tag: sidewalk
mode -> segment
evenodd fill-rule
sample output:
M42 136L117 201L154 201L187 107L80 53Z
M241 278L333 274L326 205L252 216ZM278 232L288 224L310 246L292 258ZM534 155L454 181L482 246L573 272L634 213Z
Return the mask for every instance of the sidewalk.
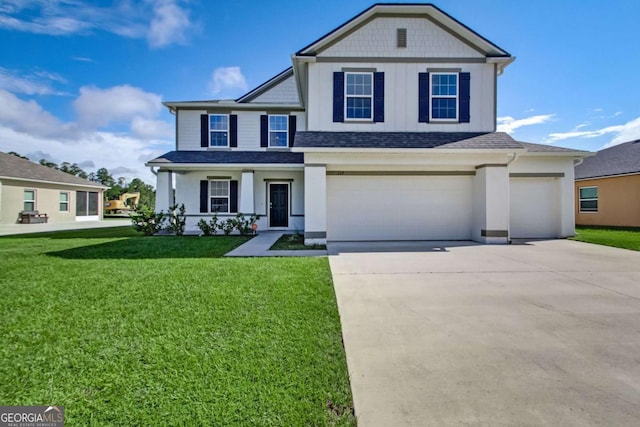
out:
M128 219L114 219L95 221L86 221L63 223L29 224L0 224L0 236L26 234L70 230L90 229L95 228L131 226L131 220L127 218Z
M224 256L231 257L299 257L322 256L327 256L327 250L282 250L270 251L269 248L286 232L280 231L263 231L252 239L228 253Z

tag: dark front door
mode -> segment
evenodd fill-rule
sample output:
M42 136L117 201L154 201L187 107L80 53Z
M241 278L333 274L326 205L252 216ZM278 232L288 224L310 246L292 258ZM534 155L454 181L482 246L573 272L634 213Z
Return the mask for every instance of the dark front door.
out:
M269 200L270 204L269 209L269 223L270 227L288 227L288 184L269 184Z

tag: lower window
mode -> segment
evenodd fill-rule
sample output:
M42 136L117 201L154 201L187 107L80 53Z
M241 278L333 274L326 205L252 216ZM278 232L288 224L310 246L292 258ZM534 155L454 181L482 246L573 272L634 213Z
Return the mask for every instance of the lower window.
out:
M99 196L97 192L76 191L76 216L94 216L98 215L99 206Z
M24 194L23 201L24 199L23 210L26 211L34 211L36 206L36 194L35 190L24 190Z
M579 208L580 212L598 212L598 187L580 187L579 190Z
M210 212L214 213L216 212L225 213L229 212L229 180L211 180L210 183Z
M69 210L69 193L67 192L61 192L60 195L59 206L59 210L62 212L68 212Z

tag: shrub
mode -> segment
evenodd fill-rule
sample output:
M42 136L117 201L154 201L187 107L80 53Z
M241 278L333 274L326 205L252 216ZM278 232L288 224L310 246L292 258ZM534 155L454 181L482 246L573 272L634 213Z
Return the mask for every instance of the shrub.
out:
M150 208L142 205L130 218L135 229L147 236L153 235L161 230L165 219L162 210L158 214Z
M220 228L223 232L225 236L228 236L237 226L237 222L236 218L228 218L227 220L221 223Z
M214 215L209 222L203 219L199 220L198 224L197 224L201 231L201 235L206 236L211 236L215 234L218 229L220 229L222 224L218 224L217 214Z
M249 219L245 219L245 216L241 213L237 213L235 220L236 224L236 228L240 233L242 235L250 235L253 231L252 227L255 223L259 216L254 215L250 215Z
M185 209L184 204L175 204L169 208L168 217L169 223L166 228L168 232L174 233L179 236L183 235L185 230L186 222Z

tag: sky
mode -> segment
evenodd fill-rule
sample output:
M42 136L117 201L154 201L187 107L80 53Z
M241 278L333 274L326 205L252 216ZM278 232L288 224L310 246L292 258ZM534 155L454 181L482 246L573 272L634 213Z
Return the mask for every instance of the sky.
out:
M35 161L43 158L58 163L65 161L78 164L89 173L104 166L116 177L140 177L154 186L156 181L144 162L175 148L174 118L160 102L236 98L292 65L290 55L374 4L363 0L224 0L111 0L93 1L67 0L0 0L0 151L15 151ZM440 8L517 58L498 79L498 130L507 132L517 140L595 151L616 144L640 138L640 75L640 32L637 28L640 11L640 0L443 0L432 2Z

